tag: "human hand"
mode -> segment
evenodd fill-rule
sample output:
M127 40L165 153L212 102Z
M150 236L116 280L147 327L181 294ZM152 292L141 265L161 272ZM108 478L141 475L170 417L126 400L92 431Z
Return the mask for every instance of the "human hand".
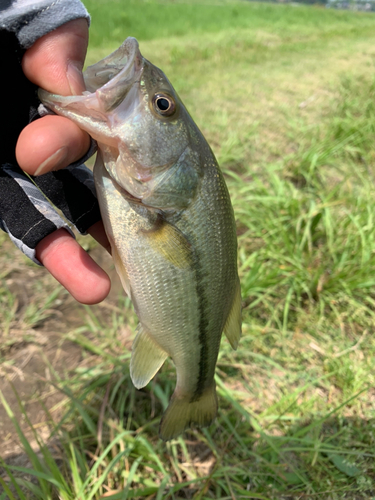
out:
M69 22L37 40L31 48L26 51L22 61L22 68L27 78L35 84L53 93L63 95L80 94L84 89L82 70L88 43L88 28L86 20L79 19ZM52 115L48 115L31 123L23 129L18 139L16 150L17 161L21 168L31 175L38 175L63 168L83 157L89 149L90 137L67 118ZM82 248L65 229L59 229L40 241L36 248L36 257L46 268L72 295L78 301L87 304L94 304L104 299L110 291L110 281L107 275ZM97 222L88 231L96 240L109 250L109 245L102 222Z

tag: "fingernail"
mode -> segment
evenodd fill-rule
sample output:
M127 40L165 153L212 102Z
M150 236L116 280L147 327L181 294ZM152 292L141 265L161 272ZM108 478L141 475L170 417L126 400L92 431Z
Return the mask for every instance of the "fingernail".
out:
M37 169L34 174L35 176L42 175L50 171L58 170L64 166L68 155L67 147L63 146L43 162L40 165Z
M72 96L73 95L81 94L85 87L81 67L79 67L73 62L69 62L68 64L67 77L71 92Z

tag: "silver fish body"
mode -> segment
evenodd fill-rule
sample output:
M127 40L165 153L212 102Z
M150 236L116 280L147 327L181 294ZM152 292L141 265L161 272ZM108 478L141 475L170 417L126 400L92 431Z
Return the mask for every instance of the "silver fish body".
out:
M237 267L237 243L234 216L227 188L212 151L164 74L140 55L137 40L129 37L116 52L86 70L84 75L87 89L83 96L63 97L39 91L42 102L58 114L71 118L97 140L99 149L94 169L94 177L104 225L109 239L116 268L126 292L132 299L140 324L133 346L130 369L132 381L137 388L143 387L153 378L168 356L172 357L177 373L177 384L169 405L161 421L160 435L165 441L175 437L188 427L209 425L218 413L214 376L222 331L226 334L233 348L237 348L241 329L241 298Z

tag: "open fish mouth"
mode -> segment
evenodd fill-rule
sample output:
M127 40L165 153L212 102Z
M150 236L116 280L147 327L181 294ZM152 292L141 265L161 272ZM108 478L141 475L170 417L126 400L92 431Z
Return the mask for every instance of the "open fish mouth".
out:
M136 72L142 67L143 59L139 49L138 41L134 38L128 37L118 49L108 56L97 63L88 67L84 73L84 79L87 91L92 92L97 91L100 87L104 87L108 88L117 85L123 85Z
M138 42L135 38L128 37L118 49L108 56L97 63L87 68L83 74L86 89L81 96L59 96L40 89L38 93L40 100L49 108L58 113L69 117L69 112L74 111L83 106L90 109L90 115L93 109L99 112L107 113L113 110L123 101L135 82L139 80L142 73L144 60L140 52ZM70 111L64 114L64 108Z

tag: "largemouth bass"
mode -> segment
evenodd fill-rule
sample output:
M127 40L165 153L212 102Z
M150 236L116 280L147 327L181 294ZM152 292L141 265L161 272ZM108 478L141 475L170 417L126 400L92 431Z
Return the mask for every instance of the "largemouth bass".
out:
M177 384L169 405L160 423L160 437L164 440L172 439L191 426L203 427L211 424L216 416L218 406L214 378L222 331L226 334L232 347L237 348L241 330L241 299L237 265L237 243L234 216L227 188L213 153L164 73L140 55L137 39L129 38L116 51L85 71L84 78L87 90L80 96L62 97L40 90L40 100L55 113L72 119L98 142L98 152L94 170L95 183L105 229L110 242L115 266L126 292L131 299L139 319L139 328L133 344L130 368L131 378L136 388L141 389L153 378L168 356L172 357L177 373Z

